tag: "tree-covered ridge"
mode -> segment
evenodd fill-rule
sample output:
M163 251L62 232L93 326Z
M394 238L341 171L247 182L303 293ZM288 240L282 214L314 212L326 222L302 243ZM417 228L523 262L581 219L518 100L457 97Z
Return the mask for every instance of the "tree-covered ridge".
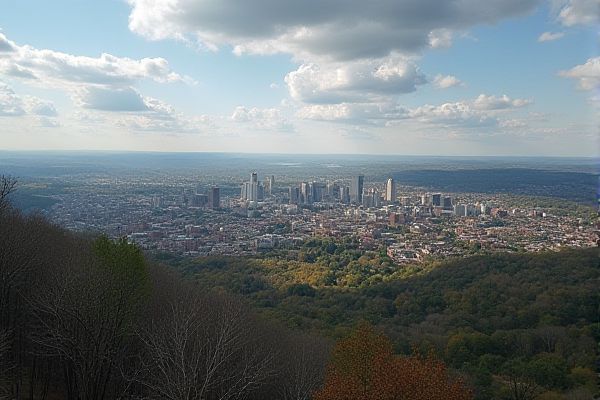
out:
M75 235L54 226L39 216L24 216L9 207L2 207L0 215L0 399L70 399L74 400L141 399L205 400L220 399L308 399L321 383L330 347L328 341L321 338L291 331L256 315L240 297L218 291L206 291L167 268L148 262L140 249L124 240L113 240Z
M357 289L338 280L336 285L328 285L324 277L331 273L331 267L322 264L323 246L317 246L315 262L290 265L290 261L205 258L189 262L180 261L178 266L195 275L200 285L214 285L245 295L267 315L274 315L291 325L339 337L346 334L356 320L365 319L383 328L401 352L409 353L412 346L417 345L425 351L433 349L451 365L467 374L475 385L477 398L511 398L511 381L514 396L520 396L521 384L530 378L535 396L545 391L593 393L597 343L600 338L599 314L600 300L600 260L598 248L534 254L499 254L478 256L433 264L419 270L405 270L387 282L372 282ZM371 253L362 271L375 271L382 266L380 255Z

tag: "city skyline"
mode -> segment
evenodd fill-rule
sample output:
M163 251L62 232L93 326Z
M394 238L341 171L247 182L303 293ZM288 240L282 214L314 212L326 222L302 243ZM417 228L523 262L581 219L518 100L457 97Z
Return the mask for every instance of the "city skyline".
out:
M366 6L358 1L280 2L277 7L265 0L256 2L171 0L118 0L102 2L62 0L53 3L29 1L7 1L0 18L0 150L76 150L183 151L304 154L494 155L545 156L598 156L598 94L600 79L599 37L595 27L600 20L600 6L596 0L519 1L499 0L489 4L379 0Z

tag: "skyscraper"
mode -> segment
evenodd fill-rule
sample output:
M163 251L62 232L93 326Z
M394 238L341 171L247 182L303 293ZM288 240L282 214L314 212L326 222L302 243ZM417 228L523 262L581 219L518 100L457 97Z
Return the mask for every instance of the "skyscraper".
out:
M273 175L271 175L268 179L268 195L272 195L273 194L273 190L275 182L275 179Z
M209 189L208 198L208 206L211 208L216 209L220 208L220 191L219 187L213 187Z
M442 196L440 193L436 193L432 195L432 205L438 207L442 205Z
M350 194L349 187L345 186L340 189L340 201L345 204L351 203L350 202Z
M359 175L352 178L350 190L350 201L357 204L361 204L362 200L364 180L364 175Z
M389 178L387 181L386 188L386 196L385 200L389 202L394 202L396 198L396 184L393 178Z
M300 202L304 204L311 204L312 202L311 192L309 183L305 182L301 182L301 188L300 192L301 196L301 200Z
M447 196L443 198L443 208L447 210L449 210L453 209L452 198L453 197Z

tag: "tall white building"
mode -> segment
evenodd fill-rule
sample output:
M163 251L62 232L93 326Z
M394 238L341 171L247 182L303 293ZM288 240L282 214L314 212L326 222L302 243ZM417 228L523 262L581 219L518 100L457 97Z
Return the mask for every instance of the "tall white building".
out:
M393 178L389 178L387 181L386 188L386 195L385 200L389 202L394 202L396 198L396 184Z

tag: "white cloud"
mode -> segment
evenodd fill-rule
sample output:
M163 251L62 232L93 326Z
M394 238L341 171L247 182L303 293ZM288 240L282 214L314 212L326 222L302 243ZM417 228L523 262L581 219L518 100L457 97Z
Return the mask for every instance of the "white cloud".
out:
M558 20L564 25L568 27L578 25L592 25L600 23L600 0L555 0L554 5L555 9L558 9Z
M543 32L538 38L538 42L542 42L553 41L563 38L565 34L564 32Z
M126 113L116 120L116 125L132 131L145 132L153 132L177 134L196 134L203 133L207 128L212 127L212 120L208 117L203 115L194 117L188 117L178 112L170 105L154 98L147 97L143 97L143 102L147 110L139 112L132 112Z
M409 59L397 56L382 59L326 64L324 68L315 63L301 65L298 69L287 74L285 80L291 97L295 100L308 103L331 103L377 101L383 95L406 93L415 91L417 86L426 83L426 79L415 64Z
M6 53L15 51L16 47L14 43L14 42L9 41L4 34L0 33L0 53Z
M49 102L36 97L30 96L26 96L23 101L24 107L29 114L47 117L54 117L58 115L57 111L53 103Z
M39 49L26 45L20 46L9 40L0 32L0 74L17 78L29 80L39 86L48 87L56 87L68 90L79 90L81 84L85 84L88 88L95 85L99 87L98 92L104 87L111 87L117 90L126 91L128 87L139 81L146 79L161 83L180 82L195 83L190 78L179 75L171 70L167 61L163 58L144 58L139 60L123 57L118 57L104 53L97 57L78 56L47 49Z
M455 77L450 75L444 76L440 74L439 74L434 77L433 83L437 88L444 89L460 85L463 83L460 80Z
M152 40L171 38L200 41L207 49L230 44L238 54L245 52L268 54L279 52L290 53L300 59L314 61L315 57L338 61L365 58L382 58L394 52L408 53L418 51L429 46L446 46L453 31L462 31L476 25L496 22L502 19L526 13L534 9L540 0L490 0L485 2L470 0L451 2L444 0L375 0L366 2L362 0L259 0L253 1L231 0L127 0L132 8L129 20L129 26L131 30Z
M93 109L103 111L113 111L117 112L122 111L126 112L137 111L148 111L148 108L142 96L134 89L130 87L122 88L117 88L98 86L88 86L78 91L76 96L80 105L84 108Z
M426 105L410 110L409 117L421 122L446 125L459 125L476 127L496 125L498 122L497 118L473 107L472 103L462 101L453 103L446 103L436 106L430 105Z
M432 105L426 105L409 110L409 117L425 123L448 126L460 126L464 128L495 127L513 129L522 127L521 121L511 117L505 118L506 114L530 104L533 101L522 99L512 99L505 95L499 97L491 95L480 94L476 99L470 101L466 100L450 103L445 103L436 106Z
M16 94L13 89L3 82L0 82L0 117L14 117L18 116L31 115L49 117L54 117L57 115L57 111L52 103L33 96L26 96L22 97Z
M450 29L438 29L430 32L428 36L430 48L447 48L451 47L452 43L453 33Z
M269 130L284 131L290 132L294 130L294 126L285 118L283 116L280 110L276 108L249 108L242 106L237 106L230 117L230 120L237 123L248 123L257 128Z
M526 99L512 99L506 95L503 95L499 97L495 96L488 96L484 94L480 94L474 101L473 104L474 108L481 110L498 110L523 107L532 103L532 100Z
M17 116L24 115L25 111L23 107L21 98L15 94L15 92L7 85L1 82L0 83L0 116Z
M581 90L591 90L600 87L600 57L595 57L587 60L585 64L578 65L568 70L559 72L559 76L578 80L578 85Z
M315 120L341 122L359 124L372 124L383 123L388 120L395 120L405 118L408 111L394 103L390 102L388 103L351 103L329 104L317 104L305 106L299 109L296 114L297 118Z

